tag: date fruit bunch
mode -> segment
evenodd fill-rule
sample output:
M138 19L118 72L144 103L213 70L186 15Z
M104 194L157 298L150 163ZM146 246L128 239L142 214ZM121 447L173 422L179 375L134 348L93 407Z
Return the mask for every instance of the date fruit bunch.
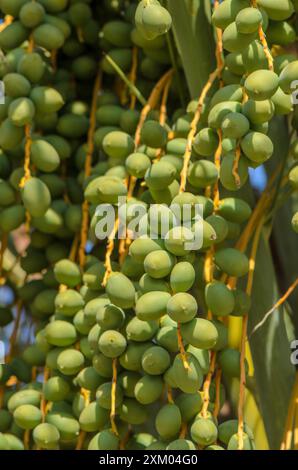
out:
M122 0L0 0L0 11L4 21L0 28L0 76L5 88L5 103L0 105L0 224L2 248L7 246L20 259L21 281L1 264L2 278L12 296L0 309L0 326L11 330L6 363L0 366L0 449L93 450L231 450L256 448L251 427L232 414L226 419L220 413L227 400L225 385L249 372L248 364L229 343L228 317L245 317L251 309L251 298L243 286L249 272L249 254L236 245L253 212L252 203L245 198L242 189L249 185L249 170L262 165L273 156L274 146L269 133L270 121L275 117L293 114L292 82L298 79L298 62L294 54L282 51L296 40L293 22L297 5L288 0L225 0L213 11L213 26L223 31L223 65L203 103L189 99L182 63L173 40L172 19L163 2L155 0L128 1ZM136 237L128 230L120 239L120 211L131 222L136 209L143 210L138 225L146 228ZM288 183L297 191L297 137L293 135ZM103 206L113 208L114 218L106 237L101 237L98 230L105 227ZM294 113L292 119L295 132L298 124ZM17 242L21 236L26 240L24 247ZM292 224L297 232L297 213ZM117 205L121 197L125 205Z

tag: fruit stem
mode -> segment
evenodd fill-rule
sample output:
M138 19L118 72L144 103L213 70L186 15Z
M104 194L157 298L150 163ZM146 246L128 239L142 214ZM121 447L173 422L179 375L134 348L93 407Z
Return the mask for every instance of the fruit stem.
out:
M24 175L19 184L19 188L23 189L27 181L31 178L30 164L31 148L32 144L31 131L31 127L28 123L25 127L25 147L24 168ZM26 223L25 221L26 232L29 233L30 231L30 224L31 218L30 214L27 210L26 213ZM31 39L30 42L31 44Z
M40 408L42 415L42 422L45 422L46 411L47 405L47 401L45 398L43 392L42 394ZM46 366L44 367L43 380L43 389L49 378L50 373L50 369Z
M114 69L116 72L125 83L129 89L130 91L143 106L146 106L147 102L145 98L135 85L131 81L125 74L122 70L111 57L107 54L104 54L105 58Z
M250 335L250 337L254 334L255 334L257 330L263 326L267 320L272 314L276 310L281 306L283 305L283 304L288 298L296 288L298 285L298 277L292 284L287 291L276 303L264 316L262 320L255 326Z
M239 143L236 148L236 152L233 165L232 172L236 185L238 189L241 187L241 182L238 171L239 163L241 155L241 151Z
M173 75L171 75L168 80L165 86L161 102L160 111L159 122L161 126L166 127L167 111L167 104L169 92L172 81ZM154 161L156 162L156 161L160 160L161 157L163 153L163 149L158 149L157 152L156 157Z
M119 251L118 249L119 255L119 260L120 266L122 265L125 259L126 251L126 241L125 239L121 239L119 243Z
M203 418L206 418L210 401L210 387L213 374L214 374L216 361L216 352L212 350L211 356L210 367L203 386L203 401L202 414Z
M204 269L204 274L205 280L207 284L212 282L213 280L213 266L214 268L213 262L214 250L214 246L212 246L208 251L205 258Z
M172 388L169 384L167 387L167 397L168 403L173 404L174 404L174 402L172 394Z
M9 342L10 346L8 355L5 362L9 362L12 357L14 350L15 344L17 337L19 327L22 313L23 304L22 300L18 300L17 302L16 315L14 326L12 333L9 339Z
M110 416L111 426L113 433L117 436L119 435L117 427L115 422L116 410L116 397L117 377L117 360L115 357L112 362L113 374L112 380L111 399L111 411Z
M269 205L272 198L272 194L270 194L271 190L280 171L282 165L279 165L275 172L272 175L268 183L266 188L263 193L254 209L252 214L248 222L237 243L235 248L243 252L245 251L253 233L255 232L255 228L260 218L264 213L267 209Z
M25 429L23 440L25 450L29 450L30 436L30 431L28 428L26 431Z
M77 444L75 450L81 450L84 444L84 443L86 436L86 432L82 430L81 429L78 439ZM80 392L83 397L85 402L85 406L88 406L90 402L90 391L86 389L82 388L81 388Z
M269 70L273 71L274 69L274 60L271 53L269 48L268 45L265 34L262 27L262 24L260 24L258 29L259 37L260 40L264 50L268 63ZM258 9L257 0L251 0L251 4L254 8Z
M0 26L0 32L1 32L8 26L12 23L14 19L13 16L9 15L6 15L3 22Z
M31 34L29 38L28 49L28 53L32 53L34 49L34 42L32 34Z
M19 188L23 188L26 182L30 179L31 175L30 168L30 158L32 142L31 135L31 127L28 123L25 127L25 136L26 140L25 145L24 169L24 175L19 184Z
M160 125L165 126L166 122L167 114L167 102L170 88L172 81L173 75L170 75L168 80L165 86L163 93L160 110L160 116L159 121Z
M204 276L207 284L213 281L213 276L214 264L213 259L215 251L215 247L213 244L210 249L207 251L205 259L204 268ZM221 129L217 130L219 141L218 146L215 153L214 160L215 165L219 174L220 170L222 149L222 133ZM219 187L218 180L214 186L213 194L214 212L215 213L219 206L220 198ZM212 313L208 310L208 320L212 319ZM210 191L211 193L211 186Z
M77 233L73 241L71 249L69 256L69 260L74 261L76 260L77 253L78 249L79 241L79 233Z
M36 381L37 373L37 368L38 367L34 366L32 368L31 378L32 382Z
M186 186L188 169L191 157L192 147L193 141L195 136L197 132L197 128L201 115L205 99L208 93L214 82L219 75L221 69L217 68L216 70L209 75L209 78L203 89L199 98L197 108L190 126L190 130L188 135L187 140L186 150L183 157L184 161L183 168L181 172L180 187L180 193L184 193Z
M115 244L114 240L119 228L119 219L118 216L115 222L114 227L110 235L109 236L106 253L105 258L105 266L106 270L102 284L103 287L105 287L110 276L112 272L111 257L112 254L114 249Z
M135 150L139 147L141 140L141 131L145 121L151 109L154 109L159 101L160 95L166 85L169 78L173 73L173 69L171 69L165 73L157 83L153 89L148 100L145 104L142 110L139 122L136 130L135 137Z
M245 398L246 376L245 360L246 352L247 333L248 319L247 313L243 318L242 327L242 331L240 351L240 383L238 407L238 450L243 450L244 446L244 408ZM253 284L255 270L256 264L256 257L259 246L260 239L262 232L264 221L264 216L259 221L258 225L256 229L254 237L250 256L248 277L247 282L246 293L251 296Z
M2 235L1 239L0 258L0 285L3 285L5 282L5 277L3 271L4 254L6 249L8 245L8 234L4 232Z
M171 79L173 75L173 69L171 69L165 73L157 83L153 89L148 100L142 110L138 124L135 134L135 150L136 152L141 142L141 132L146 119L151 109L154 109L157 105L161 94ZM123 263L126 256L128 247L130 244L130 239L128 235L126 240L120 241L119 251L120 259L120 264ZM128 200L132 198L136 183L136 178L132 176L129 179L127 183L128 187L128 193L127 198Z
M222 71L224 67L223 50L223 45L222 36L223 34L221 29L219 28L215 28L216 36L216 53L215 51L216 56L217 66L220 71L219 73L220 87L221 88L222 88L224 84L221 75ZM219 5L220 4L218 0L214 0L214 11Z
M216 392L215 399L215 405L213 413L213 415L216 419L217 418L220 410L220 389L222 372L221 368L217 368L215 378L215 394Z
M93 92L91 108L90 117L90 124L88 132L87 147L87 152L84 171L85 173L85 178L87 178L91 175L92 158L94 150L94 135L96 127L96 120L97 100L99 92L101 87L102 79L102 75L101 71L98 71L94 85ZM82 205L82 215L81 236L81 240L79 250L79 259L80 267L83 268L85 264L86 258L85 248L88 236L89 208L89 203L85 200Z
M120 442L120 447L119 445L120 450L125 450L126 445L129 440L132 430L131 431L131 427L129 424L128 430L124 437Z
M179 439L185 439L188 430L187 423L182 423L180 432L179 437Z
M293 433L293 425L294 415L296 415L295 422L295 435L297 427L298 405L298 372L296 372L296 376L289 408L287 417L286 422L284 434L280 450L291 450ZM297 440L295 440L295 445L297 445Z
M183 365L186 370L189 370L190 368L189 364L187 360L186 353L183 342L183 340L181 332L181 324L182 323L178 322L177 327L177 334L178 342L180 353L182 359Z
M213 277L214 265L213 259L215 252L215 247L213 244L210 249L207 251L205 259L204 268L204 276L207 284L213 281ZM222 131L218 129L218 135L219 141L217 149L215 153L214 160L215 165L219 174L221 162L222 144ZM213 194L214 214L218 208L220 199L218 180L214 186ZM212 319L212 312L208 309L207 319L210 320Z
M76 446L75 450L82 450L83 445L86 437L86 431L82 431L82 429L79 434L79 435Z
M217 131L218 135L219 141L217 149L215 153L214 160L215 165L218 171L218 175L220 172L221 161L222 149L222 130L220 129ZM214 206L214 211L215 213L218 208L220 200L219 187L218 180L214 186L213 196Z
M298 401L296 398L296 411L295 416L294 433L294 450L298 450Z
M132 55L132 66L130 74L130 79L131 83L135 85L137 76L138 60L138 49L135 45L133 48ZM130 107L131 110L134 110L136 105L136 96L135 94L131 92L131 96Z
M57 50L52 50L51 53L51 62L54 72L56 72L57 68Z

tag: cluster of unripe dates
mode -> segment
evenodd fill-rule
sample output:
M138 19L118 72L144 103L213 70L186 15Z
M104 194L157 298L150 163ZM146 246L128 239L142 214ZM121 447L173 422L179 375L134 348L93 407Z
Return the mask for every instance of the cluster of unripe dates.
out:
M57 0L0 0L0 10L6 23L0 33L1 60L0 74L5 86L5 104L0 105L0 227L2 240L25 224L30 242L19 262L26 275L24 285L12 286L18 306L34 326L34 341L0 368L1 405L0 410L0 449L65 449L114 450L121 449L176 450L237 450L239 445L237 419L223 421L219 412L225 402L225 389L217 372L222 371L223 382L240 377L240 351L229 347L227 317L248 315L252 301L244 289L227 286L228 278L245 278L249 270L249 257L234 246L253 211L249 204L236 192L249 182L249 170L266 162L274 152L273 142L267 134L272 117L293 113L292 82L298 79L298 62L294 54L282 53L270 60L271 52L265 50L259 34L265 32L270 46L288 46L297 36L291 22L298 4L289 0L223 0L213 13L213 25L223 31L224 65L216 90L205 99L192 143L188 166L185 162L198 101L190 101L186 109L180 106L176 77L169 85L166 120L156 104L144 113L157 84L171 68L171 55L166 37L173 21L167 10L157 0L127 1ZM145 221L157 228L153 236L147 233L135 239L98 241L95 230L100 218L95 209L102 203L117 207L118 197L126 198L128 208L140 204L146 211ZM197 221L194 210L186 221L171 210L171 206L203 206L203 220ZM244 424L243 445L246 450L255 448L252 430ZM0 326L5 327L14 320L9 306L0 309ZM192 251L187 248L194 239L198 224L202 224L202 246ZM289 179L295 190L298 186L297 166L293 166ZM291 145L291 157L296 160L298 147L296 138ZM139 96L119 76L119 71L131 81ZM160 222L165 218L171 223L165 235ZM298 231L297 213L292 226ZM83 239L83 254L78 248ZM297 129L295 113L292 126Z

